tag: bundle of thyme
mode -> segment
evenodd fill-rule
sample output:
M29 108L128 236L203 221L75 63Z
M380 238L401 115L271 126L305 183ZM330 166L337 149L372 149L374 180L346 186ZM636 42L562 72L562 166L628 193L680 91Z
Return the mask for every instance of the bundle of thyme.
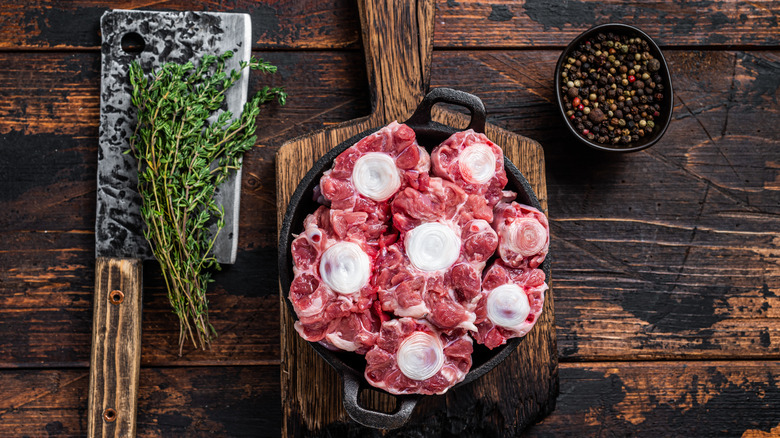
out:
M130 151L139 162L138 189L143 199L141 213L147 226L145 235L161 268L171 305L180 322L179 355L187 339L191 340L196 348L206 349L216 332L209 322L206 286L212 281L209 269L220 267L210 252L217 236L210 233L209 226L216 222L219 230L224 227L224 212L214 199L215 189L240 167L242 154L254 146L256 121L261 105L274 100L284 105L287 94L280 88L265 87L246 103L241 114L234 119L230 112L220 111L226 92L240 77L245 67L265 73L276 73L276 66L253 58L249 62L241 61L239 70L225 71L225 63L233 54L229 52L219 56L204 56L196 68L191 61L185 64L167 63L148 76L136 62L131 65L129 73L132 86L132 104L137 108L137 124L130 142Z

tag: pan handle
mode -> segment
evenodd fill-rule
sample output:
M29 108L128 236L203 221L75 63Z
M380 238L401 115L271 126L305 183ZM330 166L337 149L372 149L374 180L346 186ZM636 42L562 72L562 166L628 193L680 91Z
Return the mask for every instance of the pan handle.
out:
M467 129L472 129L477 132L484 133L486 121L486 113L484 105L480 99L473 95L462 91L449 88L434 88L426 95L414 113L405 123L411 126L426 126L431 124L431 112L434 105L438 103L447 103L462 106L468 109L471 114L471 119Z
M351 418L358 423L364 426L380 429L395 429L404 425L411 415L419 397L414 395L397 397L399 404L394 413L386 413L374 411L360 406L359 401L359 395L362 388L363 390L362 380L355 374L349 371L342 372L343 392L343 400L345 409Z

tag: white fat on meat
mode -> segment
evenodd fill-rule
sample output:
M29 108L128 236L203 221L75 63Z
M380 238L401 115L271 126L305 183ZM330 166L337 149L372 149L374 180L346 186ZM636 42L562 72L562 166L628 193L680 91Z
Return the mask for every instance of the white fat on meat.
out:
M461 174L466 181L475 184L485 184L496 174L496 158L493 149L486 144L482 143L476 143L464 149L461 153L458 164Z
M439 372L444 364L444 352L440 340L429 334L421 332L416 332L404 340L399 347L397 355L397 361L400 371L406 376L411 379L420 381L425 380L435 375Z
M488 319L496 325L511 329L524 323L526 320L531 310L528 298L522 288L514 284L505 284L497 288L490 292L487 298L486 310Z
M392 157L385 153L377 152L372 152L361 156L356 162L352 174L352 181L358 193L370 199L380 202L388 199L397 192L401 185L401 180L399 175L399 171Z
M459 237L452 228L438 222L421 224L410 231L405 235L405 243L406 253L414 267L425 272L444 270L448 268L459 258L461 243Z
M357 292L367 284L370 274L370 261L368 256L357 244L350 242L339 242L327 249L321 258L319 269L322 280L334 291L341 294L352 294Z

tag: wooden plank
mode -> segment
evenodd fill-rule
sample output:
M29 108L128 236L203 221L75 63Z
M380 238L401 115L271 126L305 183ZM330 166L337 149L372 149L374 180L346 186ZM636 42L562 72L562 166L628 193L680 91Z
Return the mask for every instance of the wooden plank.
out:
M351 121L292 140L282 145L277 154L277 215L280 228L291 196L299 182L315 161L327 151L359 132L383 126L395 120L405 121L424 98L430 82L434 1L411 3L400 1L379 1L367 0L359 2L361 25L365 47L366 67L373 108L368 117ZM505 421L498 425L501 436L509 436L535 422L552 409L557 391L557 353L553 320L553 290L546 291L544 311L535 328L526 338L491 374L492 378L483 377L470 385L449 391L445 397L453 403L460 400L465 410L484 402L507 412ZM309 436L313 434L331 434L352 422L344 408L350 404L342 403L346 392L335 372L294 330L292 315L283 303L280 318L281 332L282 402L284 418L282 436ZM526 175L546 211L546 190L544 178L544 158L539 144L530 139L488 124L484 132L504 148L522 172ZM390 394L375 392L364 406L371 411L392 412L396 402ZM434 119L455 126L466 125L461 114L441 110L434 114ZM430 424L430 433L436 434L444 432L438 425ZM424 418L431 413L418 408L413 415ZM523 385L505 385L506 381L529 382ZM364 423L379 426L364 415ZM363 435L371 431L366 427L361 427ZM286 299L283 287L281 301ZM313 381L317 391L310 390ZM434 412L444 412L440 406Z
M567 364L561 366L561 390L556 411L542 422L528 430L528 437L617 435L622 436L674 436L707 437L722 436L765 437L776 436L780 431L780 419L776 408L780 402L780 388L776 383L780 373L780 362L638 362L579 364Z
M97 152L99 53L53 54L1 53L0 59L8 67L0 70L0 186L0 201L5 211L0 217L0 264L6 268L0 273L1 331L10 342L0 349L0 367L85 365L89 360L94 254L95 183ZM170 309L156 264L146 263L142 364L221 363L228 360L240 363L279 363L278 301L276 284L265 280L276 277L276 231L273 156L280 141L331 123L369 113L362 55L352 52L320 53L257 53L280 67L278 76L251 75L250 89L255 90L265 84L284 84L292 96L287 107L266 106L259 121L259 144L245 159L237 262L215 275L216 283L210 297L212 320L219 334L211 352L188 352L179 359L176 335L178 326ZM273 146L260 146L267 141Z
M780 5L770 0L750 2L676 2L665 0L639 1L608 0L604 1L582 0L563 2L555 0L526 0L522 3L510 0L466 1L441 0L438 4L437 16L440 20L437 24L435 39L437 47L460 48L482 47L509 48L551 46L564 47L580 33L595 25L612 22L621 22L639 27L664 46L691 45L721 46L726 45L777 46L780 36L777 31L777 18L780 11Z
M555 411L542 422L527 430L524 436L535 437L580 436L744 436L748 438L767 438L780 434L780 420L776 409L780 402L780 363L775 361L713 362L689 362L560 364L561 391ZM246 367L164 368L142 368L139 397L138 436L249 436L278 437L281 429L279 403L278 365ZM88 383L86 368L63 370L1 370L0 376L0 436L83 436L87 430L83 416ZM503 413L482 405L471 411L460 410L466 400L458 400L445 411L427 421L440 425L446 433L461 436L495 436L495 431L484 419L500 420ZM330 436L352 437L363 436L356 429L346 426ZM429 436L430 429L419 423L409 436ZM435 397L432 408L445 403L445 397Z
M484 97L487 108L497 108L492 117L499 126L539 138L546 153L555 269L560 343L562 358L615 359L701 357L780 357L780 346L770 341L780 334L776 320L780 306L780 255L777 251L780 207L777 156L780 127L772 121L778 117L776 73L780 67L778 52L726 52L668 51L668 58L674 72L675 96L674 120L664 138L657 145L642 152L624 156L599 153L577 145L561 127L549 81L558 55L552 52L485 52L465 52L447 62L434 62L433 76L437 85L458 87ZM456 71L470 71L469 77L457 75Z
M777 151L779 134L776 72L780 69L780 51L667 51L676 90L675 117L665 138L652 149L626 156L606 155L577 147L563 129L554 108L550 79L558 53L554 51L434 51L432 86L450 86L476 94L485 101L492 124L538 139L545 149L553 243L559 352L563 360L604 360L641 357L687 358L779 357L780 282L776 235L780 198ZM88 362L94 261L94 192L98 115L99 53L0 53L0 174L0 267L0 339L6 339L0 351L0 367L84 365ZM261 140L245 161L238 261L218 275L210 303L219 336L212 352L177 356L175 316L171 314L156 267L146 264L142 365L167 365L193 363L276 363L279 357L277 288L263 280L276 277L276 213L274 155L282 141L317 128L370 113L362 56L352 52L256 52L281 67L273 83L286 85L292 94L288 106L266 111L259 120ZM265 82L253 74L252 89Z
M437 0L437 21L434 40L437 48L528 48L544 46L563 47L579 33L594 25L609 22L623 22L638 26L666 46L693 45L722 46L736 45L777 46L780 42L780 36L777 31L778 3L770 0L747 2L673 2L668 0L634 1L624 2L619 0L599 1L585 0L563 3L553 0L527 0L523 2L508 0ZM150 4L139 0L128 0L113 3L102 0L40 0L32 3L25 0L10 0L0 6L0 49L26 50L51 49L95 49L99 47L98 21L101 14L108 8L170 10L199 10L248 13L252 16L254 49L356 49L360 47L359 22L354 3L347 0L288 2L257 2L249 0L236 0L229 2L206 0L195 2L176 0Z
M278 366L225 366L227 367L153 368L141 368L138 402L137 437L168 436L206 437L211 436L279 436L280 423ZM88 369L67 369L63 370L0 370L0 384L4 389L0 396L0 436L85 436L87 431L85 415L88 389Z
M328 48L333 49L359 47L359 29L357 13L353 3L347 0L340 0L293 2L258 2L251 0L235 0L228 2L213 0L192 1L180 0L153 2L138 0L126 0L115 2L100 0L39 0L31 3L25 0L8 0L0 8L0 49L30 50L43 49L96 49L100 47L99 18L107 9L135 9L181 11L240 12L251 14L253 48Z

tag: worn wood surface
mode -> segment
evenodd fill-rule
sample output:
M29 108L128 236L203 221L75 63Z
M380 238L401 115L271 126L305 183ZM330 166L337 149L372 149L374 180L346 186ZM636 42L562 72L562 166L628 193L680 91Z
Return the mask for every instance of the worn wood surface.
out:
M562 2L555 0L527 0L520 2L509 0L436 0L437 21L434 45L440 48L468 48L472 47L513 48L548 46L566 46L571 39L593 25L610 22L626 22L640 27L664 45L751 46L779 46L780 36L776 30L780 6L777 1L763 0L748 2L705 1L675 2L660 0L626 2L618 0L599 1L581 0ZM239 0L224 1L206 0L193 3L185 0L159 1L126 0L113 2L104 0L7 0L0 8L0 49L49 50L67 50L99 47L98 18L107 9L200 10L249 13L252 17L254 49L326 49L359 48L360 40L358 11L352 0L267 1Z
M776 151L780 129L770 116L778 114L772 79L780 67L780 55L772 51L742 52L668 51L678 99L669 133L657 147L627 157L602 155L575 147L562 129L552 104L552 90L544 84L558 55L555 51L507 52L498 51L434 52L431 85L456 87L483 97L493 124L540 140L545 148L551 222L555 260L557 330L561 357L566 360L607 360L699 357L724 358L780 356L780 348L770 340L780 335L777 318L780 307L776 243L779 194ZM87 366L89 355L94 258L94 183L98 108L99 54L42 54L0 53L1 104L0 133L4 154L0 155L4 213L0 216L1 264L10 268L1 272L0 335L7 340L0 352L0 367L37 366ZM280 78L294 96L307 96L263 114L260 144L247 155L242 197L240 253L236 263L219 274L210 301L219 338L211 353L187 352L178 359L174 325L155 265L146 265L142 364L151 366L220 363L277 363L279 355L277 287L262 280L276 275L276 203L273 159L281 140L370 112L360 53L290 53L256 52L280 66ZM690 240L689 263L678 277L694 294L677 294L672 291ZM81 116L83 123L62 123ZM700 205L709 184L708 201ZM262 81L254 76L252 88Z
M538 140L544 146L551 227L561 393L554 413L527 433L532 436L767 436L780 425L777 389L780 329L780 192L778 79L780 72L776 2L656 2L650 3L568 2L594 8L593 16L558 11L562 21L544 26L531 20L521 3L505 4L513 17L503 22L489 19L503 16L499 2L438 2L431 86L451 86L479 95L485 102L492 124ZM17 2L0 6L0 167L0 388L0 436L85 435L94 258L94 201L98 115L99 58L96 12L82 9L108 7L87 2ZM259 145L246 157L243 186L238 263L218 274L209 302L219 336L211 354L189 351L177 358L175 317L169 309L156 265L145 264L143 347L138 424L139 435L238 436L279 436L281 421L279 378L279 308L276 278L276 211L274 155L284 140L371 113L358 15L352 3L303 3L316 17L304 28L289 25L304 16L293 1L270 2L193 2L192 9L275 8L288 24L257 34L256 54L280 66L278 76L264 80L253 75L250 91L265 83L284 84L292 94L288 106L261 115ZM675 88L675 116L662 142L647 150L626 156L607 155L579 148L567 135L553 107L552 72L561 47L579 30L611 19L612 11L632 9L635 15L615 15L615 19L639 25L666 45ZM468 28L449 16L469 16L473 35L454 44L454 27ZM448 401L451 413L429 419L434 426L464 406ZM468 426L454 422L447 434L468 436ZM498 418L502 414L477 409L470 418ZM271 45L260 41L265 36L279 38Z
M122 437L136 435L137 395L139 380L141 352L142 292L142 261L137 259L98 257L95 266L95 293L93 299L93 314L87 420L87 437Z
M430 81L433 20L433 2L419 1L414 8L407 2L383 1L359 2L369 86L373 109L369 116L305 135L282 145L276 156L277 206L277 224L281 227L288 202L299 182L318 158L343 141L370 128L380 127L392 121L407 119L422 99ZM446 400L472 399L471 409L478 405L505 413L505 419L490 429L508 437L541 418L552 410L558 389L557 374L557 349L555 343L553 293L551 288L546 294L545 309L535 329L515 352L487 376L466 387L447 392ZM293 330L294 319L283 302L280 315L281 337L281 384L283 415L282 436L309 436L321 434L340 434L345 427L353 434L369 433L370 429L356 425L344 411L342 383L335 371ZM489 124L485 133L502 147L529 180L545 210L547 206L543 154L539 143ZM393 411L396 402L392 396L374 391L365 402L366 408L382 411ZM450 428L452 422L468 423L475 431L488 432L467 416L457 416L438 426L430 425L430 433L439 434ZM410 431L431 414L442 414L446 409L441 406L434 409L417 408L408 426L400 429ZM451 126L466 126L469 120L459 114L441 110L435 119ZM506 381L527 383L506 386ZM312 391L311 381L317 382L316 390Z
M775 383L780 361L706 361L672 362L620 362L566 363L559 366L561 390L556 410L543 421L529 428L524 435L529 437L592 436L661 436L770 438L777 435L780 429L777 407L780 403L780 387ZM281 424L279 366L251 366L142 368L139 397L138 437L167 436L209 437L213 436L278 437ZM84 413L89 375L86 369L52 369L48 370L6 370L0 373L0 420L0 436L83 436L86 427ZM466 424L451 419L468 418L487 428L500 423L508 413L490 409L469 397L454 399L434 396L424 408L432 411L430 416L415 423L405 434L393 433L384 436L430 436L431 427L447 425L444 436L464 436ZM328 436L351 437L381 436L376 432L370 433L345 425ZM480 436L496 436L488 430Z

